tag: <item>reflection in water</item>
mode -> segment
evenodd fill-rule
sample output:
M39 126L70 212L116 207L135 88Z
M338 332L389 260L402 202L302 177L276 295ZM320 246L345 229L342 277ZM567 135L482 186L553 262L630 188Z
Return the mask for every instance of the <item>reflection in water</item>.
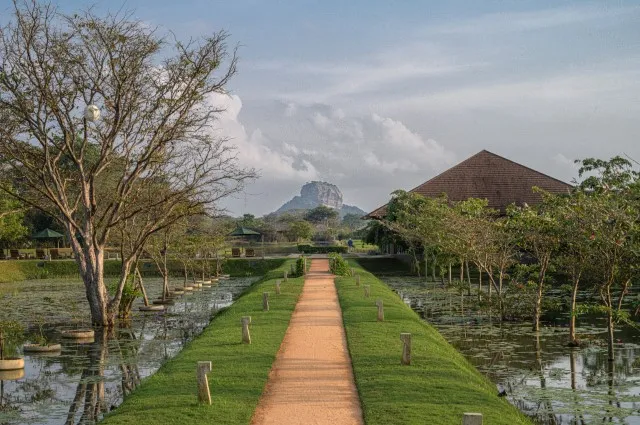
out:
M113 329L109 331L97 330L94 340L88 341L62 341L63 347L62 352L51 355L25 355L25 369L21 376L0 376L0 424L36 424L59 425L94 424L108 411L121 403L123 397L133 391L140 383L143 378L155 372L164 361L173 356L208 324L212 314L224 307L229 306L236 297L253 282L255 278L223 280L219 285L199 291L179 299L164 313L144 314L135 312L127 327ZM21 290L6 294L0 294L0 315L11 312L12 306L20 304L26 322L41 307L36 303L30 304L30 299L45 297L57 297L60 301L55 310L51 305L46 307L58 321L68 323L67 312L63 305L65 298L80 296L76 292L81 288L80 284L68 284L69 291L59 291L57 285L46 286L41 282L21 282ZM160 295L161 280L145 281L150 296Z
M549 325L535 334L528 323L499 323L488 313L482 313L466 298L463 311L459 294L433 287L433 282L426 290L424 282L417 278L380 276L380 278L396 290L403 300L431 324L475 366L498 386L496 393L504 388L510 401L538 423L547 425L611 423L620 424L640 424L640 364L640 331L630 328L616 330L617 345L615 363L607 361L606 324L598 320L579 319L578 334L593 342L585 348L572 348L565 346L568 341L567 317L550 318Z

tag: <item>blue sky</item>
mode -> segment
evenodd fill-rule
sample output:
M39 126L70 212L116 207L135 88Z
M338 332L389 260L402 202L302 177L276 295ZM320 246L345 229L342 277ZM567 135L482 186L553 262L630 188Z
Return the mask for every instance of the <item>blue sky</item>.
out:
M571 160L590 156L607 157L625 153L638 159L640 96L640 4L636 1L378 1L163 1L130 0L125 3L105 2L97 6L99 10L132 9L136 18L185 38L224 29L231 33L230 43L240 45L239 73L229 86L231 96L211 100L228 108L219 121L219 131L237 143L242 163L261 169L262 178L248 187L246 193L224 203L233 213L264 214L274 210L297 193L302 184L313 179L335 182L343 191L346 202L369 210L385 203L391 190L412 187L484 148L569 182L577 174ZM86 1L59 1L65 11L85 7Z

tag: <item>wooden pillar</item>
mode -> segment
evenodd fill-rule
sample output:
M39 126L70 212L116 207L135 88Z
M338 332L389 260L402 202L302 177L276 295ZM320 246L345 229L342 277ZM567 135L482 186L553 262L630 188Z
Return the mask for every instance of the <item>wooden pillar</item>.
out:
M269 293L267 292L263 292L263 310L265 311L269 311Z
M286 270L283 272L283 276L284 282L288 282L288 274Z
M382 299L378 299L376 302L377 308L377 321L384 321L384 312L383 301Z
M249 325L251 322L251 317L249 316L245 316L241 318L242 332L242 342L247 344L251 344L251 339L250 334Z
M278 278L275 283L275 291L278 296L281 292L280 288L281 282L280 278L279 280Z
M403 347L401 363L403 365L411 365L411 333L401 333L400 338L403 343Z
M463 420L463 425L482 425L483 423L483 417L481 413L464 413Z
M208 382L207 373L211 372L212 368L212 363L209 361L199 361L197 364L197 371L198 393L198 401L201 403L205 403L211 405L211 399L209 387Z
M370 297L370 285L364 285L364 294L366 298Z

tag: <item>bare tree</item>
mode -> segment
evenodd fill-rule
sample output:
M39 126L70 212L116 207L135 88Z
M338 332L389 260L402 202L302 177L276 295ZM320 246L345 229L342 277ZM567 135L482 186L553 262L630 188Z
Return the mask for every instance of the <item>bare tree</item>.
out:
M183 217L214 209L217 201L242 189L244 181L255 177L255 172L238 166L234 149L227 141L216 137L212 128L221 110L211 106L211 97L224 92L226 84L236 71L236 55L226 47L227 33L220 32L196 41L170 43L143 23L123 14L98 16L91 10L71 15L60 14L51 4L33 2L14 4L14 17L0 32L0 157L16 185L2 189L26 203L57 218L65 226L85 286L93 323L108 326L114 322L129 269L149 236ZM108 295L103 279L103 254L112 234L124 227L128 233L129 248L122 260L121 278L113 296Z

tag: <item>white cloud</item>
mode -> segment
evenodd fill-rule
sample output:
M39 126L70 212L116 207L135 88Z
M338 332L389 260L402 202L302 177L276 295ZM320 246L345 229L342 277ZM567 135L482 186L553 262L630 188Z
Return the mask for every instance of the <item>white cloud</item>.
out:
M215 95L210 97L209 102L219 108L224 108L224 112L219 117L217 122L218 128L216 133L220 136L229 138L236 147L241 163L245 166L257 169L261 176L277 179L316 179L318 174L312 164L307 161L297 162L293 156L297 153L296 147L291 145L283 144L280 152L269 145L274 143L259 129L254 130L249 136L243 124L239 121L238 117L242 107L242 102L238 96Z
M220 134L231 138L238 148L239 159L243 165L259 168L263 177L248 188L248 192L258 194L242 200L252 213L264 214L273 211L296 194L302 184L311 180L324 180L338 185L346 193L352 193L351 198L345 196L345 202L360 204L364 208L373 207L380 199L372 200L360 195L358 188L368 187L380 190L380 197L384 197L393 190L405 185L405 181L423 180L452 165L456 159L454 154L436 141L425 137L411 130L399 120L372 114L354 116L326 105L305 105L275 102L267 107L271 114L265 117L265 109L244 111L240 99L236 96L226 99L227 110L219 120ZM255 128L248 133L243 124L245 120L253 122ZM237 206L229 205L232 212L241 212ZM290 117L285 112L293 109L297 112ZM281 117L275 122L271 116ZM218 106L223 99L216 99Z

